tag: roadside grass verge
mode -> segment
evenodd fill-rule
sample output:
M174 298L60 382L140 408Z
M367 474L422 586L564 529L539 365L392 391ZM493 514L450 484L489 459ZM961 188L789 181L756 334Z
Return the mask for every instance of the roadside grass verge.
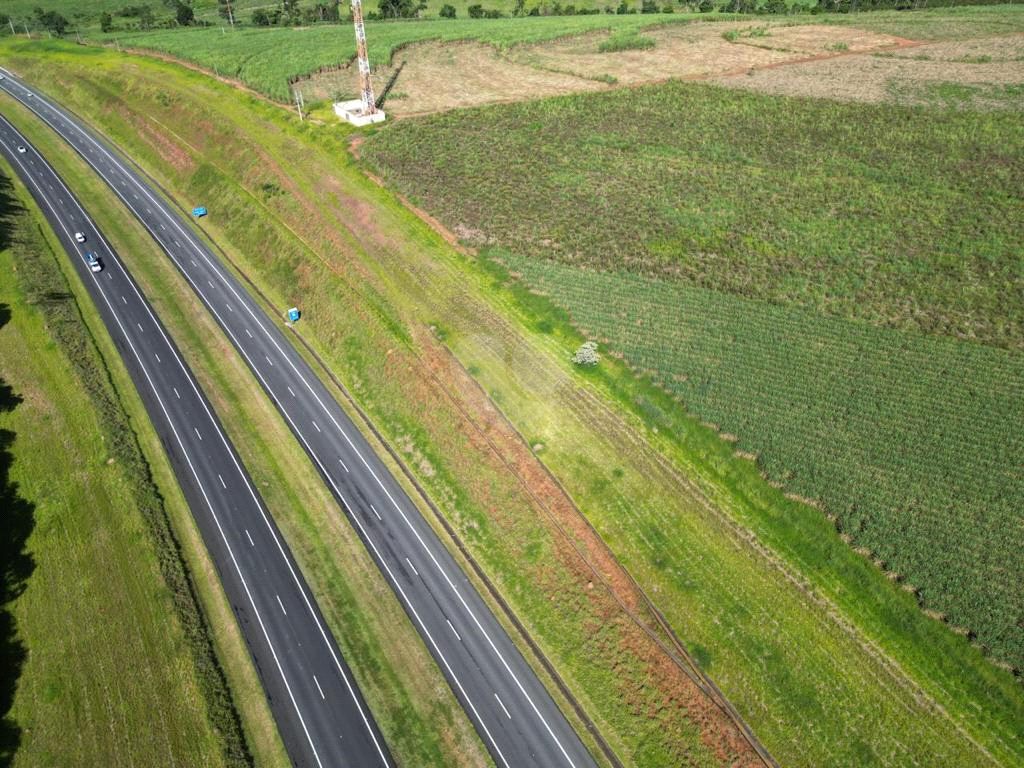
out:
M12 766L66 764L106 766L150 761L207 766L247 766L252 761L176 540L168 525L168 509L138 442L136 427L145 440L152 428L131 420L92 333L100 322L90 304L82 304L77 275L65 274L63 249L44 233L45 224L27 193L4 163L1 167L3 227L14 234L0 254L0 291L10 301L11 323L0 334L0 360L6 382L24 402L2 420L16 435L10 479L32 508L25 550L34 565L12 607L26 653L10 716L22 732ZM5 536L25 529L16 520L4 519Z
M183 200L211 203L207 226L279 309L296 304L306 310L301 330L397 449L519 615L628 765L680 765L716 750L728 728L703 717L699 699L669 685L673 669L640 642L593 572L572 555L567 539L578 541L601 575L622 576L572 504L573 498L645 589L782 763L811 766L840 763L1013 765L1021 761L1024 702L1011 676L991 666L968 642L920 614L915 600L842 542L819 511L791 500L765 483L751 462L734 457L732 447L612 359L585 375L570 369L567 358L582 339L547 302L514 285L503 271L454 252L389 193L364 180L345 154L346 129L294 125L272 106L168 65L50 48L44 60L20 54L12 65L60 89L62 99L109 131ZM498 405L528 442L511 431L494 406ZM568 525L568 536L553 531L550 518ZM537 455L556 473L545 476Z
M292 551L392 751L401 765L488 766L491 762L418 635L319 476L267 397L253 397L260 387L177 270L115 196L60 139L20 107L10 117L51 162L84 200L170 333L216 411ZM267 764L288 763L282 749ZM229 610L221 614L225 621L236 621Z

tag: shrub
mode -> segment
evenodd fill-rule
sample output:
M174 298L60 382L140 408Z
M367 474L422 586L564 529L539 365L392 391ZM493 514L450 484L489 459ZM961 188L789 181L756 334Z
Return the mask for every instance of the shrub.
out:
M594 366L599 362L600 356L597 350L598 346L597 342L591 341L587 341L581 345L571 359L574 364L579 365Z

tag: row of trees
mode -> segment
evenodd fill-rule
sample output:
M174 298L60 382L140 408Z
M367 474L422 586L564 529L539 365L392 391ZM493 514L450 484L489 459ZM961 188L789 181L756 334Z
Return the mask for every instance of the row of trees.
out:
M942 6L988 4L994 0L806 0L694 0L688 6L705 13L716 11L749 14L842 13L887 8L904 9ZM160 0L165 12L159 15L151 5L128 5L113 13L105 12L100 15L100 28L107 34L118 28L117 18L125 19L122 29L148 29L209 24L195 18L191 0ZM312 5L302 6L299 0L281 0L279 7L255 9L249 18L255 26L294 26L322 22L348 21L347 0L320 0ZM527 10L525 0L516 0L511 16L566 16L592 14L672 13L674 9L672 0L639 0L639 7L628 0L620 0L618 6L580 8L573 4L562 5L558 0L541 0ZM34 30L42 29L61 37L72 27L69 20L59 12L36 7L30 19L12 19L9 15L0 13L0 26L5 27L26 24ZM366 13L367 19L402 19L419 17L427 8L427 0L378 0L378 11ZM467 8L468 17L476 19L501 18L503 13L476 3ZM235 0L218 0L218 15L231 25L239 22L233 6ZM458 13L453 5L445 3L438 12L441 18L455 19ZM347 6L342 14L342 2Z

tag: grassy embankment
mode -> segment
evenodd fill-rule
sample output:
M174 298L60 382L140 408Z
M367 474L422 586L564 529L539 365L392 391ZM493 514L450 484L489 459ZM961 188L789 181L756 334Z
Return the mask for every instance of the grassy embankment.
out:
M292 124L279 109L178 68L133 57L127 59L93 49L47 46L45 60L19 55L12 66L24 72L44 65L52 82L60 81L66 103L100 121L183 200L205 202L214 214L204 222L250 275L258 280L278 309L296 304L305 310L302 330L402 454L603 731L628 764L651 766L710 761L718 751L728 760L746 749L720 715L619 606L549 518L554 503L573 514L568 500L542 476L535 486L524 481L544 472L514 434L506 435L479 392L463 373L457 390L447 380L459 370L426 328L425 315L439 317L445 297L423 295L422 270L439 269L437 288L458 302L466 279L437 259L451 253L441 240L344 161L343 134L310 132ZM592 536L583 529L572 536L590 546ZM367 216L381 214L381 229ZM408 255L395 238L411 246Z
M547 291L582 327L608 342L636 368L651 372L696 415L730 433L785 490L821 501L844 533L917 589L925 604L974 636L1000 662L1023 667L1024 561L1016 536L1024 486L1019 468L1024 420L1019 404L1024 388L1024 283L1019 273L1024 226L1014 212L1024 205L1024 147L1017 114L942 112L766 97L689 84L637 90L631 97L639 119L617 122L620 106L615 95L583 96L401 123L367 144L366 153L400 189L447 223L462 225L513 250L504 260L529 286Z
M665 733L664 724L684 722L662 710L637 707L633 664L604 679L601 664L627 644L566 625L594 597L574 575L552 570L565 550L535 515L523 515L493 496L504 475L488 473L488 450L452 431L444 396L463 397L457 369L450 369L422 328L430 321L538 449L620 556L633 570L780 760L793 764L864 761L897 764L909 761L1012 765L1021 758L1021 694L1008 675L992 668L967 642L920 614L915 601L847 547L818 510L787 500L711 431L701 427L655 389L640 384L611 361L582 388L564 360L577 335L523 291L509 293L478 272L339 160L341 130L290 126L272 108L162 65L131 61L128 80L112 56L80 51L60 57L50 46L46 70L77 108L90 112L189 198L215 202L217 236L249 246L238 257L281 307L297 302L309 310L305 332L389 436L396 437L421 477L579 693L630 759L645 765L679 762L680 735ZM303 236L311 252L270 225L276 217ZM518 314L522 324L509 327L492 306ZM535 598L539 578L555 601ZM84 61L93 77L82 77L75 63ZM431 384L425 367L439 374ZM496 424L476 415L489 430Z
M123 206L97 177L52 133L21 108L11 106L11 117L83 197L169 330L217 412L293 552L397 760L408 765L483 765L491 762L419 638L352 529L339 516L336 504L270 402L251 395L259 386L184 281L138 223L124 215ZM283 764L287 759L281 754L268 764Z
M0 339L0 363L5 381L5 488L2 523L5 606L16 623L5 627L4 677L4 708L11 706L0 752L13 766L138 764L150 761L207 766L247 766L249 750L263 764L273 764L275 730L238 634L209 624L199 613L195 595L212 591L208 572L190 580L183 570L206 564L187 530L176 541L168 523L178 530L188 514L147 419L99 319L57 243L43 234L45 225L26 192L4 164L0 197L0 291L9 304ZM264 732L246 744L217 659L236 662L228 677L246 725ZM215 658L210 633L222 650Z

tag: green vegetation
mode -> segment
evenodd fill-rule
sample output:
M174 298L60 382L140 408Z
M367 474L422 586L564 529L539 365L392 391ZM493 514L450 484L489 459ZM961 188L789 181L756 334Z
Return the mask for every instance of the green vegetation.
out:
M969 114L767 97L697 85L677 84L634 91L631 118L624 122L617 94L600 94L471 111L396 124L367 143L366 156L400 189L450 225L461 224L521 255L509 262L533 286L549 290L582 326L608 339L638 369L651 371L695 413L738 437L771 477L799 494L822 501L844 530L920 590L930 606L971 631L1001 661L1024 667L1024 599L1017 588L1024 576L1024 562L1012 521L1024 502L1024 479L1015 465L1024 415L1017 406L1024 344L1024 282L1020 275L1024 222L1016 213L1024 204L1024 139L1016 113ZM543 258L596 269L648 274L666 282L638 281L545 265ZM920 335L972 338L1015 350L1003 352L949 340L919 340ZM744 302L686 287L697 286L762 301ZM862 321L910 332L882 335Z
M1002 4L924 9L911 12L890 10L867 13L847 14L823 14L814 17L814 22L854 27L913 40L949 40L990 35L1018 33L1024 31L1024 4Z
M606 40L601 42L598 47L599 52L604 53L609 53L627 50L647 50L655 47L656 41L652 38L639 35L635 29L631 29L624 32L620 31L613 34Z
M723 747L721 725L701 718L701 699L669 686L673 667L651 653L566 542L585 540L589 557L601 557L581 520L535 463L538 454L779 760L785 765L864 764L1019 765L1024 757L1024 704L1019 686L966 642L920 612L916 600L842 542L819 511L783 497L725 442L606 354L597 367L574 370L568 359L583 341L546 300L515 284L497 266L458 256L386 192L369 183L345 157L346 128L297 125L271 106L169 65L64 46L6 47L12 66L59 91L66 104L108 130L181 198L213 201L209 225L278 308L299 304L305 311L301 330L397 449L628 765L671 766L712 759L709 752ZM518 438L481 395L487 391L528 443ZM270 182L288 193L270 196L260 192ZM569 531L553 532L550 517L566 522ZM468 369L483 389L465 381Z
M57 259L32 215L14 195L7 176L0 176L0 292L9 302L0 335L0 364L4 371L4 491L2 517L3 600L15 622L16 637L9 638L10 625L4 622L3 691L13 697L0 703L11 707L3 732L0 754L14 766L143 764L150 761L207 766L250 765L247 747L175 540L168 525L167 514L133 430Z
M340 520L336 502L268 399L251 397L259 386L238 355L224 356L230 344L184 280L134 218L124 216L124 208L102 181L56 136L19 108L14 120L67 179L74 179L80 194L100 216L104 230L164 322L205 391L296 558L341 649L373 711L392 752L403 765L488 766L490 760L410 622L352 528ZM282 764L283 754L274 754L269 745L262 764ZM229 611L223 620L236 622Z

